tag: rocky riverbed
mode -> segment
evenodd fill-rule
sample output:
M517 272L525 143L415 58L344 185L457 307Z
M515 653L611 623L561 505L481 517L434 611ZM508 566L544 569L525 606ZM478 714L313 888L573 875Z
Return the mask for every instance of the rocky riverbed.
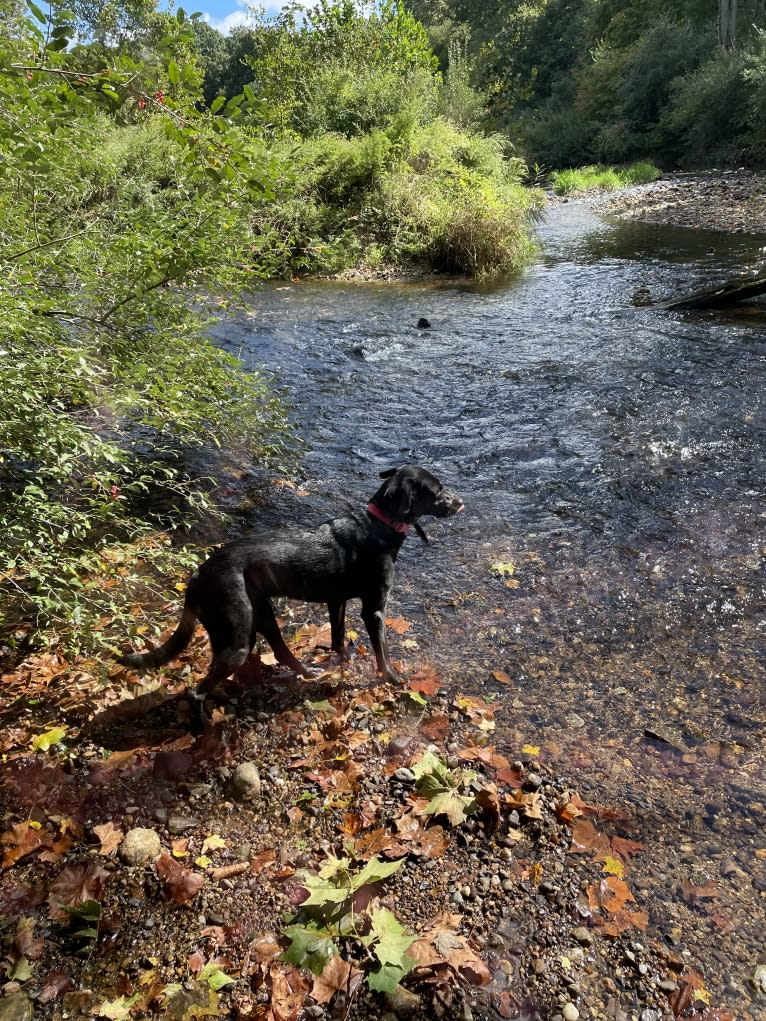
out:
M670 174L650 183L623 190L596 200L596 205L600 212L633 220L655 223L662 223L705 230L744 233L766 233L766 175L741 169L728 171L715 171L699 174Z

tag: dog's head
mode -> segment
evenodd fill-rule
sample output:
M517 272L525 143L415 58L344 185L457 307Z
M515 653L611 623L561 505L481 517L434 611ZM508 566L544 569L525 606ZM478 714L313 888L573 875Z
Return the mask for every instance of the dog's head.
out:
M463 509L463 502L458 496L446 490L436 476L421 467L414 465L406 465L396 469L389 469L380 473L381 478L386 480L374 496L371 501L393 520L405 523L415 523L419 517L426 515L441 517L448 517Z

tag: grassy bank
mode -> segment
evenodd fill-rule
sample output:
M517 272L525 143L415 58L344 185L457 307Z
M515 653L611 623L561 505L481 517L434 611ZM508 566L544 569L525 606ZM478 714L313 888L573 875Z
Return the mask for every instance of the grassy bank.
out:
M572 168L551 172L550 179L553 190L558 195L599 191L612 191L627 187L651 182L661 176L661 171L651 163L644 161L622 168L600 165L592 165L579 168Z

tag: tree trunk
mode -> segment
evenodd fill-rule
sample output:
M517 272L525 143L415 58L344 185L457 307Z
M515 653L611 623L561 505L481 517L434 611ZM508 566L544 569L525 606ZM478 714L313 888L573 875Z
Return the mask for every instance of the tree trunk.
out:
M760 295L766 293L766 276L743 279L736 279L712 288L706 288L685 296L657 303L654 307L665 310L680 310L725 308Z
M734 45L736 33L737 0L719 0L719 42L722 47L729 49Z

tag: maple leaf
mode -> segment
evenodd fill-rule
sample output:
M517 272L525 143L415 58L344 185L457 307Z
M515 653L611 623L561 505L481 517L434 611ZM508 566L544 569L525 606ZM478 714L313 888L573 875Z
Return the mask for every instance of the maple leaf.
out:
M625 867L621 859L610 855L606 855L603 860L602 872L614 875L618 877L624 876L625 872Z
M36 851L41 847L50 847L53 840L52 834L42 828L39 823L32 821L25 821L13 825L10 830L0 835L0 843L7 846L3 859L3 868L8 868L21 858Z
M275 963L271 966L269 974L271 989L271 1008L275 1021L297 1021L303 1010L304 1001L308 988L297 969L291 967L285 968Z
M67 908L75 908L79 905L89 902L98 902L108 881L111 879L112 873L94 862L65 867L50 887L48 900L49 904L49 918L62 921L68 917Z
M449 717L445 714L434 714L420 723L417 730L423 735L433 741L442 741L451 730L451 723Z
M406 633L412 629L412 623L400 617L394 618L386 618L386 626L392 630L396 635L401 635Z
M140 999L140 994L136 993L131 997L127 998L123 995L112 1001L105 1001L97 1008L95 1008L98 1012L95 1016L108 1019L111 1021L124 1021L130 1017L132 1008Z
M36 960L41 954L44 947L44 938L34 936L35 921L31 918L21 918L19 922L17 930L13 940L14 947L19 954L31 960Z
M587 888L588 901L593 911L599 908L608 913L615 913L623 909L626 903L635 899L627 884L617 876L610 875Z
M510 685L514 683L511 677L504 670L498 669L492 671L492 677L500 683L506 685Z
M306 925L294 924L284 930L285 936L291 940L290 945L282 955L282 960L299 968L308 968L314 975L321 975L325 970L332 959L339 955L339 951L327 930L313 923Z
M109 821L101 825L94 826L93 831L99 839L101 843L98 853L103 856L108 856L116 851L124 836L122 828L115 825L113 821Z
M158 875L163 882L163 888L166 899L172 899L175 903L184 904L191 902L201 890L204 884L204 880L202 876L187 869L178 864L167 852L163 852L155 863L155 869Z
M422 667L409 678L408 685L410 690L425 696L431 696L437 692L441 687L443 683L442 679L432 667Z
M56 727L43 734L37 736L31 743L32 750L37 751L47 751L54 746L62 743L67 733L67 727Z
M75 987L75 982L68 974L61 972L50 972L45 980L45 983L40 993L39 999L43 1002L49 1002L61 996L66 992L73 990Z
M459 914L442 913L435 918L429 929L420 936L410 949L410 954L416 958L418 966L432 968L445 963L466 981L473 985L485 985L493 979L490 971L470 945L466 937L456 932L462 920Z
M415 940L414 936L407 933L390 910L383 907L370 911L371 929L369 934L361 938L361 942L372 950L380 963L379 969L367 977L368 986L371 990L390 993L394 990L404 976L412 969L417 960L406 952Z
M320 975L315 976L311 991L311 997L319 1004L327 1004L337 992L342 991L352 998L356 992L363 977L363 972L347 961L338 956L334 956L328 962Z

